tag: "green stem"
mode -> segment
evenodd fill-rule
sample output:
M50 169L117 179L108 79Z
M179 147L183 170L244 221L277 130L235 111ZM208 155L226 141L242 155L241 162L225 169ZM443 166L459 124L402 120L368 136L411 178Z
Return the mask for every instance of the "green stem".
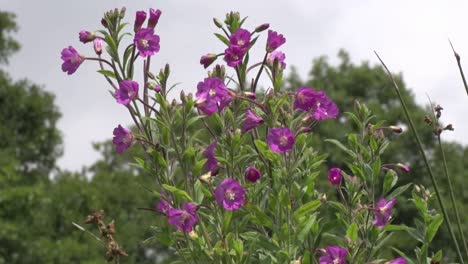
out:
M459 261L464 264L464 260L460 251L460 249L452 228L444 203L441 197L439 189L433 172L423 148L423 145L420 139L417 131L405 102L401 94L400 89L393 76L390 71L375 50L374 52L386 71L393 84L395 90L398 96L404 111L406 117L410 125L412 131L417 142L418 147L430 176L431 181L436 194L437 199L441 208L444 217L444 221L446 224L450 234L456 250Z
M449 39L449 42L451 46L454 53L460 73L467 95L468 95L468 85L466 80L464 74L461 64L461 59L459 55L454 49L453 45L452 44Z
M440 151L442 155L442 158L444 166L444 172L447 179L448 184L449 188L451 201L453 209L454 209L458 227L459 235L462 240L465 252L465 254L468 254L468 248L466 242L465 236L464 236L462 227L459 215L458 209L456 205L451 179L448 172L448 168L444 151L442 146L441 139L440 135L438 135L438 143Z
M266 63L267 58L268 54L269 53L265 53L265 55L261 65L261 67L258 72L253 85L252 88L252 93L254 93L255 94L258 82L261 74Z

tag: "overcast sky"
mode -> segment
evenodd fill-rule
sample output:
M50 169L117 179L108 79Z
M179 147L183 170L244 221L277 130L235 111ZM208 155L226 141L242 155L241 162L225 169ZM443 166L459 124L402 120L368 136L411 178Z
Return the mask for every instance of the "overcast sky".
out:
M20 30L16 37L22 45L21 51L13 57L8 70L15 79L26 77L57 95L55 101L63 115L59 123L65 142L65 153L58 163L63 168L74 170L90 164L99 157L90 144L111 138L113 129L117 124L130 125L131 119L123 107L115 103L108 93L107 83L95 73L97 65L86 61L73 76L68 76L61 71L60 51L71 44L82 54L93 55L92 46L78 42L78 32L83 29L94 30L99 28L102 14L109 9L127 6L127 19L132 25L135 11L158 7L163 13L156 30L161 38L161 50L152 61L153 70L161 68L167 61L172 66L172 82L182 82L181 89L194 92L197 83L207 74L198 62L201 55L210 52L220 52L222 47L211 34L216 30L212 23L212 17L223 18L227 11L236 10L249 17L245 25L251 29L264 22L270 23L271 28L281 33L288 39L282 50L286 53L286 64L297 66L303 78L311 67L312 58L327 54L334 63L338 49L343 48L350 52L352 61L357 63L363 60L378 63L372 51L377 50L393 72L403 72L405 81L415 94L418 103L427 104L426 93L435 101L444 106L443 121L454 124L455 131L446 135L448 139L468 144L467 130L468 98L463 88L447 39L451 39L463 60L468 61L467 1L410 1L404 0L382 1L328 1L308 0L286 1L259 0L251 1L239 0L235 1L221 0L211 1L177 0L155 1L79 0L43 0L39 1L13 0L0 0L1 9L16 13ZM464 65L468 72L468 62Z

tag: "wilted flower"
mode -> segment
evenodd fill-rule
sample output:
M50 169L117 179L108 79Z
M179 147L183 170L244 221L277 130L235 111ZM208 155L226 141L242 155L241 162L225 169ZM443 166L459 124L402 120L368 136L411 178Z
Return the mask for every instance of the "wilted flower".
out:
M131 131L125 128L124 128L119 124L113 131L113 136L114 134L113 140L113 144L115 145L117 153L122 153L125 151L132 145L134 141L134 137Z
M252 166L248 166L245 172L245 179L249 181L254 183L255 182L261 177L261 172L256 168Z
M342 173L341 169L337 168L331 168L328 172L328 178L329 182L333 185L340 185L342 180Z
M84 57L77 52L72 46L69 46L69 47L62 50L61 55L61 59L63 60L62 67L62 71L67 73L69 75L73 74L78 68L84 60Z
M158 203L156 207L156 211L162 214L167 216L170 209L174 209L173 208L170 203L163 199L161 199L159 203Z
M158 22L162 12L159 9L155 10L152 8L150 8L148 23L148 28L155 28Z
M134 25L134 32L138 32L141 28L145 20L147 15L145 11L137 11L136 13Z
M79 32L79 40L83 43L87 43L96 39L96 37L95 33L88 31L83 30Z
M152 56L160 50L160 38L158 35L154 34L154 30L151 28L142 28L135 34L134 43L137 49L142 57Z
M246 114L245 117L242 128L242 132L244 133L256 127L264 122L262 118L256 115L252 110L248 109Z
M267 142L271 150L278 153L283 153L287 152L291 150L295 142L295 139L289 128L285 127L281 128L282 127L275 127L270 130L267 137Z
M346 264L347 250L344 248L337 246L327 246L325 255L321 256L319 260L319 264Z
M200 64L204 66L205 69L211 65L217 58L217 55L212 53L207 53L209 54L203 55L200 59Z
M278 60L278 63L281 67L281 69L285 69L286 65L285 60L285 55L283 52L279 51L274 51L268 55L267 60L267 64L271 67L273 67L275 59Z
M115 91L115 97L118 103L120 104L127 105L132 101L138 97L138 83L134 81L126 80L119 82L119 87L120 88Z
M215 156L215 150L217 143L216 139L212 144L210 144L204 152L203 155L207 160L204 166L207 172L208 171L212 173L210 174L214 174L217 172L218 168L218 161Z
M244 29L240 28L238 29L237 29L235 33L230 36L230 46L236 46L243 50L243 53L245 53L249 47L250 43L250 36L251 36L250 32Z
M226 178L216 187L215 192L215 197L218 204L227 210L237 210L244 206L245 200L245 189L239 184L237 180L229 178Z
M395 197L389 200L388 201L383 198L381 198L377 203L374 209L374 215L376 219L372 222L375 226L379 227L383 227L387 223L390 218L391 214L391 212L396 202L396 201Z
M286 40L283 36L283 35L271 30L269 30L268 33L267 43L266 48L267 52L272 52L282 45L286 42Z
M184 210L171 208L168 212L168 220L169 224L173 225L181 231L187 233L191 232L198 221L198 219L196 215L196 210L197 210L196 206L192 203L185 203L184 206Z
M244 51L241 47L235 46L230 46L225 50L224 57L225 62L226 60L227 65L231 67L235 67L241 64L244 55Z
M402 257L399 257L395 259L388 262L385 263L387 264L406 264L406 259Z
M199 82L197 86L197 91L196 95L197 99L197 106L203 113L207 115L211 115L217 111L220 111L226 107L232 99L231 95L220 78L215 77L213 78L205 78L203 82Z

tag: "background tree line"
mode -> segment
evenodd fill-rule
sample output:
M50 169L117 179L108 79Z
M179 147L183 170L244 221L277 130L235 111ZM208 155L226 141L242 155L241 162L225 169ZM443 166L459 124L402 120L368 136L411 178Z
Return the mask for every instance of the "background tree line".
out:
M158 244L152 234L152 227L164 219L150 212L137 209L156 206L154 196L145 188L154 184L152 176L143 173L129 163L134 162L132 156L143 150L135 146L123 155L116 154L110 140L93 146L101 153L101 158L92 165L76 173L57 168L56 162L63 152L63 140L56 124L61 115L54 101L54 95L28 80L12 80L8 73L8 63L10 56L20 49L20 45L12 35L17 29L14 14L0 11L0 114L0 263L103 263L104 249L100 242L73 226L72 221L83 225L84 218L95 209L104 209L108 221L115 219L117 231L116 238L130 255L124 263L161 263L170 261L171 252ZM295 89L301 86L309 86L326 91L343 112L352 110L354 99L364 103L381 119L385 119L388 125L405 125L405 119L385 73L382 67L370 65L366 62L354 65L346 52L340 51L338 55L340 62L332 66L325 57L314 58L309 75L302 79L294 68L286 78L285 89ZM404 162L411 166L411 172L401 176L401 185L410 182L429 186L429 180L410 133L406 132L400 135L391 135L393 141L384 159L390 163ZM468 147L452 142L444 144L451 176L455 186L462 219L468 219L468 192L465 188L468 171L468 161L465 157L468 153ZM440 161L440 154L435 145L435 139L430 128L423 122L424 117L431 110L415 103L414 96L404 83L402 75L399 75L398 82L422 133L424 142L431 157L442 190L447 190ZM330 138L344 139L347 132L353 129L343 116L337 121L325 122L314 131L317 149L322 153L331 153L327 165L344 167L344 155L331 145L324 143L323 139ZM415 211L410 202L408 193L398 199L398 213L396 221L410 225L414 224ZM452 255L447 230L442 226L433 248L443 248L445 254ZM404 233L389 243L404 245L409 249L416 242ZM333 190L327 187L325 172L316 186L320 192L327 192L333 197ZM468 233L468 226L465 222L464 233Z

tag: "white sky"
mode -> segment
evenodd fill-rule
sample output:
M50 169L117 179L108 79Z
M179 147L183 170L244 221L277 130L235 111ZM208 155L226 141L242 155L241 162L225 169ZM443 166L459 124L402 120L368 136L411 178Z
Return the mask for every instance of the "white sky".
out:
M83 29L94 30L100 28L100 19L105 11L118 7L127 6L127 19L132 25L135 11L158 7L163 13L156 30L161 37L161 51L152 60L152 67L155 72L167 62L172 66L172 83L182 82L181 89L194 92L197 83L207 74L198 63L200 56L209 52L219 52L223 49L211 33L216 30L212 22L213 17L223 18L227 11L236 10L249 17L245 25L250 29L268 21L273 29L283 34L288 40L282 49L286 54L286 64L297 66L302 77L310 70L312 59L320 55L328 55L333 63L339 49L344 48L350 53L352 61L357 63L363 60L378 63L372 51L377 50L393 72L404 72L404 79L416 95L417 102L427 104L426 94L444 107L443 117L444 123L453 123L456 131L446 134L447 139L468 143L467 133L468 97L465 92L447 39L451 39L462 58L462 63L468 61L468 15L468 1L406 1L402 0L384 1L337 1L299 0L295 1L237 0L170 1L64 0L45 0L37 1L15 0L0 0L1 9L16 13L20 30L16 37L22 45L21 51L12 58L8 70L15 79L26 77L56 95L56 103L63 115L58 128L64 133L65 153L58 163L63 168L74 170L90 164L99 157L90 144L111 138L113 128L118 124L127 125L131 123L131 119L123 107L115 103L108 93L107 83L95 73L97 65L86 61L73 76L68 76L61 71L60 50L72 44L80 53L93 55L92 45L84 45L78 41L78 32ZM465 67L468 73L468 62Z

